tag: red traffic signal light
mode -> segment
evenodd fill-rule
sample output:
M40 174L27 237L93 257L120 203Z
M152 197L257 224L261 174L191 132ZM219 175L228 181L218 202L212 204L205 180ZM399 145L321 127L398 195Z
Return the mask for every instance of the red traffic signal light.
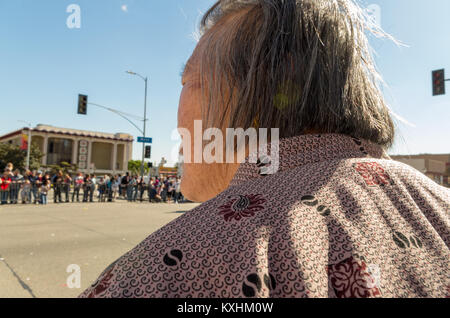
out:
M445 71L446 70L442 69L441 70L437 70L432 72L433 94L433 96L442 95L446 94L445 93Z

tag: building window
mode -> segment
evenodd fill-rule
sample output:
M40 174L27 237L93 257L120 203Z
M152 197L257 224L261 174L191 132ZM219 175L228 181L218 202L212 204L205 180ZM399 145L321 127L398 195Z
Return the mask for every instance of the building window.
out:
M47 165L58 165L64 162L71 164L72 163L72 159L73 141L68 139L48 138Z

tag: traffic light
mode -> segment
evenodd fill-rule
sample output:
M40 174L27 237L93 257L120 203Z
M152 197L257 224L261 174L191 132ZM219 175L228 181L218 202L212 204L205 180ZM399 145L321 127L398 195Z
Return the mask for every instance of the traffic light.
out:
M153 163L152 162L148 162L147 164L148 168L153 168Z
M87 115L87 111L88 97L87 95L81 95L81 93L78 97L78 114L85 115Z
M146 146L145 149L145 157L146 159L150 159L151 157L151 146Z
M440 69L442 70L437 70L432 72L433 90L433 96L442 95L446 94L445 93L445 73L444 69Z

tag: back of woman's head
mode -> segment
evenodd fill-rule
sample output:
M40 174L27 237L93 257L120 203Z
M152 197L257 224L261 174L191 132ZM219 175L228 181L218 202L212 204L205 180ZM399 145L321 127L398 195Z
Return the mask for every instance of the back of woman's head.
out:
M313 131L324 133L341 133L368 140L383 146L391 146L394 138L394 126L378 84L380 79L374 65L365 31L370 27L382 33L353 0L220 0L203 17L201 30L208 44L202 52L200 69L201 83L206 93L202 102L203 116L209 126L220 127L220 123L227 122L229 127L246 129L250 127L280 128L280 137L290 137Z

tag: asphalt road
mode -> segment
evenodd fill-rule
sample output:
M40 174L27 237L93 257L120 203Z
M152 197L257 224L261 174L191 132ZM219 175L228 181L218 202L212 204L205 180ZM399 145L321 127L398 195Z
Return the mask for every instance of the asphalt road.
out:
M152 233L190 209L194 208L198 204L165 204L129 203L120 201L111 203L49 204L45 206L23 205L11 206L0 206L0 298L11 297L55 297L59 298L76 297L95 280L104 269L119 257L131 249ZM80 271L81 288L76 288L76 281L77 265ZM71 271L67 272L68 267L73 264Z

